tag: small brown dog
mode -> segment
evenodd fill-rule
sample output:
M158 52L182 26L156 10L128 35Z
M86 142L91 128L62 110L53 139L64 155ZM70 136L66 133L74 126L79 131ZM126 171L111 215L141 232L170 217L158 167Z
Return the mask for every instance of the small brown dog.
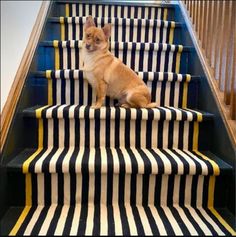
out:
M84 33L82 51L84 76L96 91L97 95L97 99L96 104L92 106L94 109L100 108L103 104L106 95L119 101L118 105L127 108L133 107L138 108L152 108L157 106L156 103L151 103L151 96L147 86L137 75L137 74L117 58L112 55L108 49L109 45L109 39L111 32L111 25L107 24L102 28L96 28L92 16L87 16L84 28Z

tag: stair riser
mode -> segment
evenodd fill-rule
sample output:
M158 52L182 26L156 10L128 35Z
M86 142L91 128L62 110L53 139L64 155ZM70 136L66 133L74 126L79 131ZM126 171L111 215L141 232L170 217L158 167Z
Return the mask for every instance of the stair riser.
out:
M186 121L177 121L135 120L120 120L118 117L114 120L110 120L109 118L100 120L86 119L44 119L43 124L43 141L44 147L49 147L53 146L58 147L70 147L68 146L77 147L113 147L120 148L118 147L155 148L165 148L192 149L194 145L198 140L197 133L194 137L194 123Z
M70 79L71 80L63 79L53 79L51 83L52 84L48 83L49 88L48 89L52 91L52 96L50 100L54 104L72 104L85 105L92 105L96 100L96 92L90 85L81 72L78 80ZM172 106L178 108L182 108L188 101L188 94L189 84L186 82L180 82L158 81L147 81L146 83L151 93L151 101L156 102L158 106ZM104 101L104 106L112 106L116 105L117 101L108 97ZM192 87L193 94L196 86L196 82ZM194 101L188 103L195 104L196 102L196 97Z
M134 42L165 43L172 44L174 35L175 28L174 22L163 22L139 20L139 21L131 19L117 18L95 18L94 20L97 27L102 28L106 23L111 23L111 35L110 40L120 42ZM61 40L82 40L84 33L84 25L86 21L86 17L82 18L73 19L69 18L61 18L62 23L60 29L60 36Z
M101 167L94 173L56 173L24 174L16 172L8 173L8 203L12 206L21 206L25 205L26 195L25 191L26 185L32 192L32 198L29 199L32 205L42 204L47 205L53 204L68 205L84 204L91 203L108 205L117 204L138 204L142 205L171 206L174 204L182 206L187 205L190 201L190 205L201 207L207 207L209 195L209 180L211 176L199 175L180 175L126 174L122 173L116 174L113 173L101 174ZM229 176L221 175L216 177L216 184L214 196L214 203L216 208L224 208L227 202L227 198L230 193L229 184L230 180ZM31 186L27 186L26 181L26 174L30 179ZM225 192L222 192L222 185L224 185ZM93 168L87 166L87 171Z
M174 49L177 51L163 51L161 48L157 50L149 49L148 48L136 49L135 44L131 45L126 45L118 46L123 43L116 43L111 46L110 50L114 56L120 59L129 67L135 71L141 71L164 72L172 72L179 73L180 71L185 74L187 63L187 52L177 52L178 48ZM82 41L79 46L73 47L68 46L68 47L63 48L59 46L54 48L50 47L46 47L42 52L45 57L45 62L47 63L44 68L39 68L39 70L46 70L54 68L57 70L60 69L78 69L82 68L82 60L81 53ZM79 41L68 41L72 45ZM170 47L168 46L162 46L165 47ZM57 45L57 42L54 43Z
M169 206L178 205L182 206L186 205L190 205L194 207L207 207L209 180L209 176L196 176L186 175L182 176L176 175L138 175L134 174L130 175L124 174L101 174L98 169L95 174L62 174L58 173L48 174L31 174L32 185L30 188L32 191L32 205L49 205L53 204L64 205L68 205L85 204L89 203L93 204L116 205L128 204L133 205L144 205Z
M108 17L131 18L152 19L157 19L166 20L173 19L174 11L173 7L169 9L162 7L152 7L138 6L126 4L122 4L122 2L119 6L114 2L110 2L110 6L109 4L104 5L100 4L56 4L59 12L58 16L86 16L91 15L95 17Z

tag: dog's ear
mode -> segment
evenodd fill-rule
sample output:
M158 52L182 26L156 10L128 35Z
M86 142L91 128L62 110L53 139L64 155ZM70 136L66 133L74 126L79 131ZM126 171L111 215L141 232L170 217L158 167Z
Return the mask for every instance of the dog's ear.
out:
M95 24L92 16L89 15L86 19L86 20L84 27L86 31L89 27L95 26Z
M108 40L111 34L111 24L106 24L102 29L105 35L107 40Z

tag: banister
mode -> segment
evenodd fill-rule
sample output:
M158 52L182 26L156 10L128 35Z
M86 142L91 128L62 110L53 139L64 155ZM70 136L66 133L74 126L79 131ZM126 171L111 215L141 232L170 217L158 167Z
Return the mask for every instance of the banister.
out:
M222 112L233 136L236 142L236 69L235 71L236 63L236 31L235 27L236 17L236 1L231 0L213 1L208 0L204 1L197 0L197 1L186 0L181 2L188 13L188 17L192 25L203 55L210 71L212 72L209 79L212 84Z

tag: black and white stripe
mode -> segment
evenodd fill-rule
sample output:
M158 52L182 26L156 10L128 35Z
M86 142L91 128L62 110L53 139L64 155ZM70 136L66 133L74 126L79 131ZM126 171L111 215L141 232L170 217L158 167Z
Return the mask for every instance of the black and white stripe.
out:
M60 17L62 39L67 41L54 41L56 70L45 72L49 81L48 85L49 105L42 108L36 106L22 111L25 117L39 120L38 133L39 149L22 164L23 172L27 173L26 192L26 200L33 202L28 213L24 210L18 222L18 235L168 235L228 235L228 232L208 208L209 203L215 196L209 191L214 189L211 177L220 174L218 164L210 159L214 155L209 154L209 158L196 150L202 133L201 122L211 119L213 115L185 108L192 99L187 93L191 76L187 74L177 74L180 68L181 58L187 61L185 57L180 57L184 46L167 44L172 42L175 23L160 20L166 20L167 8L154 6L105 5L101 4L65 3L66 17ZM82 65L81 54L83 27L87 15L93 16L97 25L102 26L107 23L113 23L110 47L111 52L137 73L150 89L152 101L156 101L159 107L151 109L143 109L113 107L116 101L106 98L105 106L96 110L90 106L95 100L96 95L84 77L84 72L80 70Z
M113 54L118 58L122 60L127 66L136 71L143 71L166 72L175 72L179 70L179 65L176 66L177 62L176 61L178 55L180 56L183 49L183 45L175 45L152 43L143 43L121 42L110 42L110 49ZM58 45L59 51L59 56L60 62L59 69L77 69L82 68L82 60L81 55L82 41L76 41L73 40L69 41L58 41L58 44L54 43L54 45Z
M55 71L50 71L47 73L48 79L52 79L52 100L53 104L65 104L92 105L96 98L96 91L93 90L84 77L83 71L79 70L57 70ZM164 73L156 72L137 72L138 76L145 82L150 90L151 94L151 100L157 102L157 106L172 106L182 108L183 91L184 83L191 81L191 76L187 74ZM105 106L114 106L117 102L110 98L106 98L105 102Z
M48 174L42 173L36 174L32 174L34 180L41 184L38 186L32 187L34 192L41 193L37 197L35 196L34 204L40 205L67 205L86 204L83 200L88 200L90 204L100 205L123 205L127 204L134 205L141 205L145 206L152 205L164 207L168 206L169 207L175 206L184 207L192 206L194 208L203 208L204 206L197 205L201 199L202 203L208 199L208 193L201 192L204 188L208 189L207 176L197 175L160 174L156 175L152 174L126 174L122 173L116 174L107 173L107 174L102 173L101 165L93 168L97 172L88 174L84 173L54 173ZM82 184L87 184L87 189L86 191ZM102 158L102 154L101 156L96 156L97 159ZM57 182L60 180L62 181L61 185ZM82 165L88 165L81 161ZM58 198L61 194L63 198ZM92 166L87 168L91 170ZM197 187L197 191L195 190L195 186Z
M128 18L132 18L151 19L164 19L164 11L168 10L163 7L134 6L122 5L113 5L91 4L68 4L69 6L69 16L86 16L91 15L95 17L109 17Z
M85 235L132 234L143 234L147 235L152 234L169 235L173 234L180 235L221 235L228 234L227 230L219 223L209 211L202 206L190 207L196 205L201 200L207 200L207 193L201 191L208 188L208 179L204 176L195 176L187 175L183 176L175 175L142 175L136 174L123 176L122 174L106 176L100 173L94 174L51 174L50 176L42 174L33 175L36 180L41 183L40 190L42 194L36 201L39 205L36 207L32 207L21 228L17 234L28 235L62 234L73 235ZM59 195L65 195L63 200L56 200ZM49 200L53 201L50 206L45 206L45 203ZM64 185L58 185L57 180L63 181ZM90 200L89 204L83 202L83 200ZM197 192L193 192L197 184ZM170 194L174 194L173 200ZM49 188L54 191L50 193ZM57 193L55 198L52 197Z
M112 18L105 17L101 18L94 18L94 21L97 27L102 27L109 22L111 25L111 41L124 42L146 42L153 43L151 42L163 43L167 43L172 44L175 25L175 22L171 21L152 20L146 19ZM65 28L62 33L64 33L63 38L65 40L82 40L84 32L84 25L86 21L86 17L69 17L65 18L61 17L60 22L64 24ZM172 35L170 38L170 34Z
M54 173L52 174L62 173L66 174L71 173L83 173L84 166L88 167L89 173L92 174L96 174L97 168L105 175L122 173L124 170L126 175L133 174L171 175L175 174L180 175L211 175L215 174L214 168L209 161L204 159L201 155L197 154L193 151L185 151L178 149L138 148L123 148L125 147L117 148L101 148L65 147L53 148L48 146L47 148L45 147L29 166L29 171L33 173Z
M44 142L51 135L49 143L56 147L69 147L73 145L80 147L121 147L152 148L150 147L166 148L193 149L194 125L194 121L199 122L210 118L208 114L202 114L196 111L192 111L185 109L178 109L171 107L159 107L152 109L137 109L133 108L129 109L114 107L103 107L99 110L95 110L88 106L66 105L54 105L43 109L38 118L43 118L45 122L44 131ZM35 109L29 109L24 112L26 116L35 117Z

